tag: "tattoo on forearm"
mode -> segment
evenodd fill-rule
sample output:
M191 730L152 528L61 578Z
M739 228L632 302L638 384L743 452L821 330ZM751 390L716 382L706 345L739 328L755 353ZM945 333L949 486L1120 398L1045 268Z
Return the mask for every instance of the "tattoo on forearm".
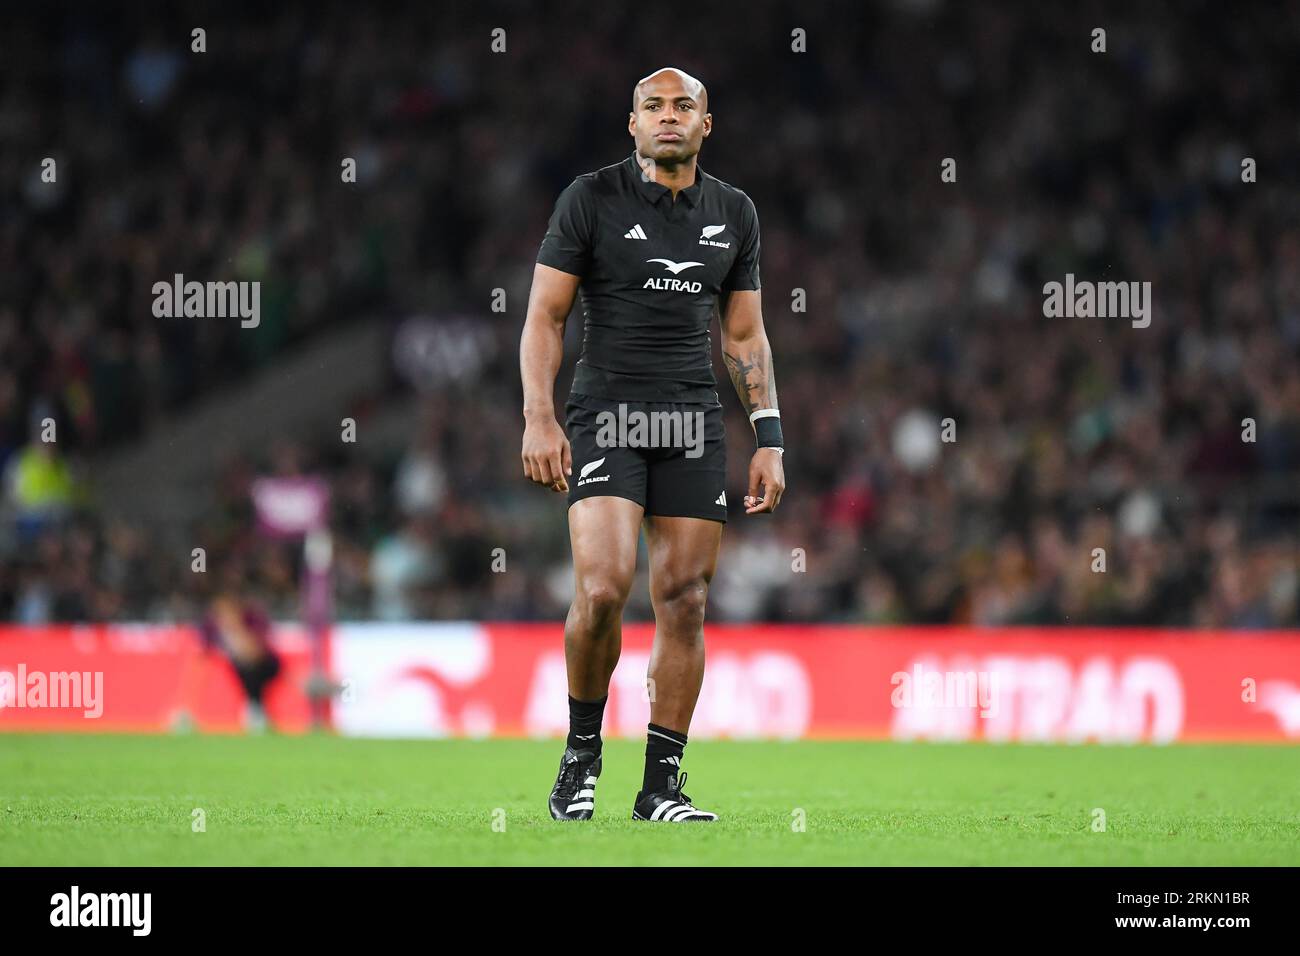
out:
M776 394L770 349L764 341L763 344L745 348L738 355L724 351L723 355L730 377L747 413L751 413L759 409L776 407Z

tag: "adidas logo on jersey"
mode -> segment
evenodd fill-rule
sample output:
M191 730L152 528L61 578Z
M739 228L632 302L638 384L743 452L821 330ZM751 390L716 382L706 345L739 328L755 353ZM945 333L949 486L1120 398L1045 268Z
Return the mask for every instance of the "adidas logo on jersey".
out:
M638 223L632 227L629 231L625 233L623 237L627 239L648 240L648 238L644 232L640 224Z
M726 505L725 491L723 491L716 500L715 504L721 505L725 507Z

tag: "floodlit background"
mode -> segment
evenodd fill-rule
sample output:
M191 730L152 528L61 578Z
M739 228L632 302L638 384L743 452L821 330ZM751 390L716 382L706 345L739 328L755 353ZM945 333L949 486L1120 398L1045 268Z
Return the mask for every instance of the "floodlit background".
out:
M282 619L299 614L301 543L258 534L247 489L255 475L319 475L330 485L335 615L344 620L558 620L570 589L564 502L521 479L517 348L534 258L555 196L576 174L624 159L631 84L659 65L678 65L707 83L715 125L700 166L751 195L761 216L763 290L787 441L788 494L774 519L732 515L709 605L710 621L1146 625L1243 629L1295 627L1300 560L1300 200L1296 109L1300 8L1292 4L1161 4L987 5L903 1L841 7L766 3L671 10L579 3L415 5L384 11L339 4L5 11L0 88L0 619L16 623L195 620L216 586L237 584ZM1150 282L1155 305L1148 329L1115 318L1044 318L1042 286L1065 278ZM194 281L260 280L261 321L154 318L152 285L178 273ZM719 362L734 487L742 485L753 440ZM573 316L558 394L567 389L582 320ZM634 590L628 618L650 619L644 581ZM190 51L192 28L206 29L206 53ZM343 158L356 159L357 182L340 181ZM806 30L807 53L791 51L793 28ZM207 573L190 570L195 547L206 549ZM790 572L794 548L806 553L807 573ZM1106 28L1106 53L1091 52L1096 26ZM57 161L57 182L41 181L44 158ZM1107 573L1093 571L1093 548L1106 549ZM495 27L505 29L506 53L490 50ZM45 418L57 423L57 441L40 441ZM947 157L956 159L956 183L939 177ZM492 572L494 548L505 549L506 573Z

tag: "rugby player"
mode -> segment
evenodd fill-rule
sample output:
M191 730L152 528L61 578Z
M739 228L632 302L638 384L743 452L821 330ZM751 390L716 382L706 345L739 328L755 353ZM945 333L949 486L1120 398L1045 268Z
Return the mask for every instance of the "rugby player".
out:
M747 516L773 512L784 493L783 446L770 349L762 320L759 273L760 234L755 205L743 191L702 171L697 157L713 123L703 83L676 68L663 68L637 82L627 126L636 148L624 161L578 176L559 196L539 251L520 345L525 427L522 445L523 474L567 498L576 591L564 630L571 729L548 806L555 820L591 819L602 765L601 726L611 676L620 655L622 612L633 581L640 530L645 528L656 630L648 672L651 703L642 787L634 800L633 819L658 822L709 822L718 815L696 807L683 791L682 758L706 665L702 623L727 511L723 414L712 369L709 331L713 313L719 314L723 360L757 437L744 503ZM585 320L583 343L561 429L552 400L567 318L580 291ZM673 423L667 442L647 442L647 433L610 425L638 419Z

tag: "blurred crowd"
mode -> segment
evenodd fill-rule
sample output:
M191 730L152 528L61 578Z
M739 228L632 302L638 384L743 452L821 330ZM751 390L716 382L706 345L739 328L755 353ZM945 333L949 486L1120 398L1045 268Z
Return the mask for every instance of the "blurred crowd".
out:
M0 619L31 621L193 618L219 579L257 594L279 616L297 614L299 546L263 540L254 529L246 485L256 474L325 474L332 484L337 614L351 618L555 619L564 616L570 586L563 500L521 479L517 346L534 258L555 196L576 174L625 158L631 84L662 64L686 68L709 86L714 125L699 165L753 197L762 223L764 304L786 437L787 494L774 518L732 513L710 602L711 620L1294 627L1300 624L1300 192L1291 91L1300 87L1300 6L1008 6L996 10L934 0L900 2L796 11L771 2L698 10L669 35L612 6L461 5L374 15L347 6L284 6L209 25L205 54L189 52L192 15L136 11L18 20L6 38L0 126ZM416 315L473 315L444 329L449 354L464 336L476 359L456 375L424 374L398 359L381 404L419 406L408 441L363 455L322 434L228 460L185 527L137 526L96 504L95 462L276 360L329 325ZM153 318L151 285L180 271L188 278L262 280L261 325ZM1145 329L1122 318L1045 318L1043 283L1078 279L1151 282L1154 309ZM740 501L753 439L722 371L733 501ZM194 540L209 548L211 576L195 575L174 549ZM340 157L357 158L357 183L340 182ZM630 616L650 615L643 582L634 592ZM58 160L58 183L40 181L45 155ZM494 26L505 27L506 52L490 50ZM507 290L507 311L488 308L495 288ZM45 419L58 423L58 442L40 441ZM790 50L794 28L806 30L807 52ZM1096 26L1107 29L1105 53L1092 51ZM955 159L956 182L941 179L943 159Z

